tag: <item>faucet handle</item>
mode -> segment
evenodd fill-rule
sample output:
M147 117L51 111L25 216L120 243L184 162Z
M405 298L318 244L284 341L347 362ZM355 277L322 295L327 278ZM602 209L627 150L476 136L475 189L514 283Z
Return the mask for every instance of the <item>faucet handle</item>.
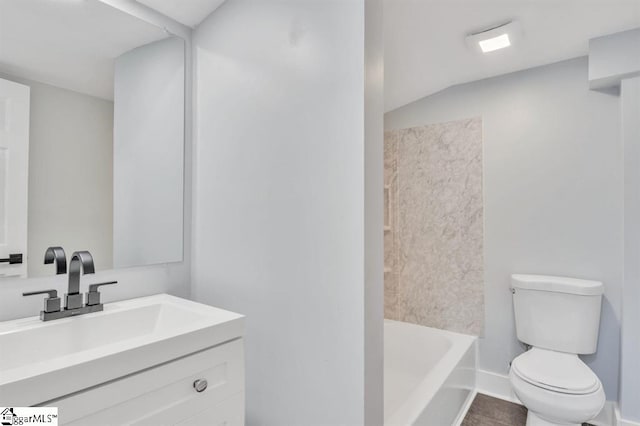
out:
M61 299L57 295L57 291L53 289L38 291L30 292L23 292L22 296L28 296L44 294L48 294L50 296L44 300L44 312L46 313L59 312L61 309Z
M89 285L89 291L87 294L87 300L86 305L91 306L100 304L100 293L98 290L101 286L117 284L117 281L109 281L111 282L98 283Z

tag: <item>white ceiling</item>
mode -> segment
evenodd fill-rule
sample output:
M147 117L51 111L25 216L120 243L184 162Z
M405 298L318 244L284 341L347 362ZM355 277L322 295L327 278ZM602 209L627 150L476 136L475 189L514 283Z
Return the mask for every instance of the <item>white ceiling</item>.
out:
M41 82L107 99L113 99L113 70L115 58L132 49L168 37L163 30L96 0L0 0L0 72Z
M640 0L385 0L385 111L390 110L451 86L584 55L590 38L640 26ZM112 98L113 59L135 47L166 37L162 30L95 0L0 0L0 71L48 83L108 99ZM510 48L483 55L469 49L464 40L466 33L516 18L522 24L524 36L520 43ZM195 27L225 0L137 0L142 3L186 25Z
M640 0L385 0L384 20L385 66L385 110L389 111L450 86L581 56L588 54L588 39L640 26ZM518 45L484 55L473 51L465 45L465 34L511 20L518 19L523 27L523 38Z
M138 2L156 10L161 13L187 26L194 28L223 3L226 0L137 0Z

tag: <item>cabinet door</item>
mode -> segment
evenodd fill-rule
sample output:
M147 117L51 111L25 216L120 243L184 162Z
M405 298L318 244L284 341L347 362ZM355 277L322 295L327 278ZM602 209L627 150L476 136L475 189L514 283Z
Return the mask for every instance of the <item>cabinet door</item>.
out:
M64 425L80 426L123 425L175 425L183 423L187 425L240 424L244 421L244 372L243 341L239 339L105 384L70 396L50 402L48 406L57 406L59 410L59 421ZM196 391L193 384L198 379L205 379L208 383L207 388L201 392ZM196 423L187 423L191 419L195 419Z

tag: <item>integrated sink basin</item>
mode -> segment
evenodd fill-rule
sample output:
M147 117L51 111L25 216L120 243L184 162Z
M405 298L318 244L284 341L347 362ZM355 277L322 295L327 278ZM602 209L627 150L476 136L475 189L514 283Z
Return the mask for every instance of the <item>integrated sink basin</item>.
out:
M114 380L242 337L244 330L244 317L238 314L164 294L107 304L101 312L46 322L34 317L0 323L0 406L26 406L47 404L58 398Z

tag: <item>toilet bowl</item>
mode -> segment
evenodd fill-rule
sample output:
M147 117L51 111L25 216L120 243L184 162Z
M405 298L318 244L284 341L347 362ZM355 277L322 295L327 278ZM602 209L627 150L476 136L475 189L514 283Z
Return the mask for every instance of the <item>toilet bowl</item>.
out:
M527 426L580 425L596 417L605 404L605 396L602 384L594 372L579 358L578 354L590 354L596 352L603 290L603 284L597 281L534 275L512 275L512 289L517 336L520 341L529 345L531 349L512 360L510 372L510 382L515 393L528 410Z
M561 353L535 347L513 360L509 376L515 394L528 409L527 426L575 425L580 426L583 422L593 419L603 408L605 401L605 394L601 383L595 373L574 354Z

